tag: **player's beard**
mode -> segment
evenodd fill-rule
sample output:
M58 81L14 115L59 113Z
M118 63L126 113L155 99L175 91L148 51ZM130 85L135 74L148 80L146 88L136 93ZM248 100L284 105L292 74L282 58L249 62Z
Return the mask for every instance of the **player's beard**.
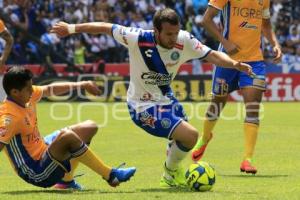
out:
M3 88L2 82L3 78L4 75L2 74L0 74L0 84L1 82L0 87L0 101L2 101L6 98L6 94Z
M162 47L166 49L171 49L175 46L174 45L172 46L168 46L163 43L162 42L160 35L159 33L157 39L158 37L158 39L157 43Z

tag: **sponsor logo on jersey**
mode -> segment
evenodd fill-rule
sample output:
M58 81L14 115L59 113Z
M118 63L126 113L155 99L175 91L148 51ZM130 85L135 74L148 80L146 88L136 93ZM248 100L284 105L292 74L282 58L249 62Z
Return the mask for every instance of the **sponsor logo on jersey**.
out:
M249 19L262 19L262 11L261 9L245 8L237 7L233 7L233 16L237 16Z
M253 29L257 29L259 28L255 25L253 25L246 21L242 22L239 26L241 28Z
M151 49L149 49L145 51L146 56L150 58L152 57L153 50Z
M171 53L171 59L174 61L179 59L180 55L178 51L175 51Z
M159 86L164 85L169 85L171 82L173 78L173 73L169 74L163 74L151 71L149 72L145 72L141 75L141 79L145 80L145 84L155 85Z

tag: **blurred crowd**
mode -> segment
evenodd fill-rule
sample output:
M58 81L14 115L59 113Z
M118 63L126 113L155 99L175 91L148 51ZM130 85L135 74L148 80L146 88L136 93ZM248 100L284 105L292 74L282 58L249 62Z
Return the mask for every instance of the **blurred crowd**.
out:
M176 10L182 21L182 28L194 34L198 39L212 48L217 49L218 43L209 36L200 24L204 12L208 4L208 0L126 0L122 1L114 0L70 0L66 1L56 0L0 0L0 17L5 20L6 25L15 38L15 42L10 58L9 56L8 64L18 64L37 63L41 64L62 63L68 62L80 65L86 63L97 62L100 60L107 62L124 62L128 61L127 50L114 41L111 37L103 35L93 35L83 34L60 39L56 35L49 32L50 28L57 22L62 20L71 23L80 23L94 21L102 21L120 24L126 26L139 27L145 29L152 29L152 17L156 10L161 8L170 7ZM272 22L278 38L282 47L285 55L284 59L291 60L300 58L300 0L275 0L271 2ZM264 45L264 53L267 59L273 57L270 45L266 42ZM0 53L3 49L3 41L0 39ZM219 23L219 18L216 18L216 22Z

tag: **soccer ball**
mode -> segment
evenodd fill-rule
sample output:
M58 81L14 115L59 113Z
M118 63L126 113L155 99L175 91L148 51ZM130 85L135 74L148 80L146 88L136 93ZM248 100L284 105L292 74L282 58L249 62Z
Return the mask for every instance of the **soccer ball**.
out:
M192 164L190 166L186 173L185 177L186 177L187 184L192 190L197 191L210 191L215 183L216 178L216 174L214 168L207 163L202 161L200 161L200 162Z

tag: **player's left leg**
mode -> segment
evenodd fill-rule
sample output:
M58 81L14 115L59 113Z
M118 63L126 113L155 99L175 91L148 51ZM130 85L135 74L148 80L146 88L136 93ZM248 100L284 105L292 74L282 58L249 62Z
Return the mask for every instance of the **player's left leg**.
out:
M167 147L167 158L164 167L164 173L159 184L164 187L177 186L186 186L185 174L185 170L181 166L181 162L192 148L195 144L197 140L198 134L197 130L191 125L187 121L187 117L181 104L178 102L174 104L173 103L172 116L175 117L171 120L178 118L183 120L180 123L177 127L173 128L173 131L169 137L170 140Z
M263 91L259 89L250 87L248 88L243 88L242 90L242 94L244 98L245 107L246 109L246 117L244 123L245 146L244 158L240 168L242 172L250 173L255 174L258 170L252 165L251 161L253 156L256 143L257 139L259 124L259 115L260 103L262 99L262 97Z
M251 163L257 139L258 132L259 126L259 112L261 100L266 87L265 78L265 66L264 62L259 61L257 62L248 62L252 67L253 71L257 76L253 78L243 73L240 74L240 85L242 93L244 100L246 111L246 116L244 125L245 145L245 149L243 162L241 163L240 170L243 172L255 174L257 171L256 167Z
M181 166L181 161L186 157L188 153L193 147L196 143L198 138L198 131L190 124L186 121L182 120L174 129L169 139L173 140L169 144L167 154L167 158L165 162L164 169L164 173L159 184L164 187L167 186L186 186L185 173L184 169Z

